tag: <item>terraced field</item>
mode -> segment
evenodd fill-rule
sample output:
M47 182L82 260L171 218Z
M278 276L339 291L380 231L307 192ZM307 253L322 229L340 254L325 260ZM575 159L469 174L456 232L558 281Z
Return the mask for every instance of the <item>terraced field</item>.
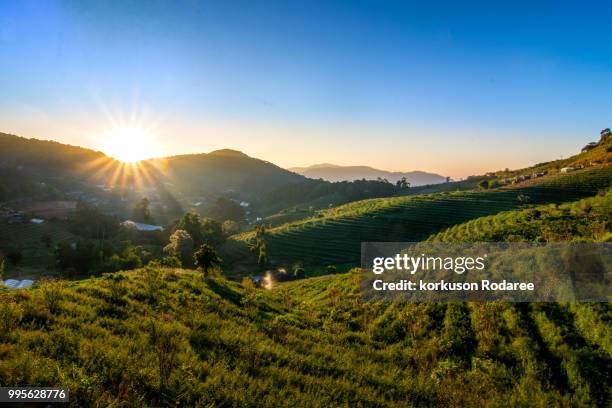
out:
M301 262L314 265L345 263L358 263L360 255L360 243L367 241L419 241L427 239L430 235L452 226L477 218L530 205L571 201L594 195L612 183L612 167L597 167L566 174L552 175L527 184L487 191L473 191L387 198L359 201L321 212L314 217L273 228L266 233L269 255L272 260L283 262ZM247 248L254 236L252 232L233 237L223 250L227 261L254 262L254 257Z
M568 242L578 239L582 241L607 242L612 241L612 189L609 189L606 193L574 202L570 202L559 206L551 205L538 206L522 210L505 211L495 215L479 218L453 226L430 237L428 241L443 242L492 242L525 241Z

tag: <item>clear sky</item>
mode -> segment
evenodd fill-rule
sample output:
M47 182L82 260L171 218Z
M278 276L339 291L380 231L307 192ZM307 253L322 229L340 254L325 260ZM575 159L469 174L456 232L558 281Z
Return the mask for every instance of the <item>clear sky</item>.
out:
M286 167L318 163L363 164L391 170L429 170L456 177L507 167L514 168L573 154L586 143L596 139L601 128L612 126L612 2L576 1L484 2L450 1L412 2L362 1L104 1L0 1L0 131L103 149L104 139L117 124L135 123L153 136L161 154L205 152L221 148L233 148Z

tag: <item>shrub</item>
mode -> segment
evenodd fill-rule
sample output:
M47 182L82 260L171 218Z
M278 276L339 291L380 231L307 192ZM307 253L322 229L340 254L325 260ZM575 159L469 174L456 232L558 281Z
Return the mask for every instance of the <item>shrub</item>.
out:
M63 295L63 284L60 280L54 279L43 279L40 284L41 292L46 305L50 313L55 314L59 313L60 309L60 305Z
M501 186L501 182L500 184L499 180L489 180L488 183L488 188L491 189L497 188Z
M17 328L23 316L23 311L20 305L18 304L12 299L7 296L0 296L0 340L4 341L7 339L12 331Z
M180 259L182 266L191 266L193 262L194 240L187 231L180 229L174 232L171 236L168 245L163 250L167 255L176 257Z
M158 266L152 265L148 265L143 268L142 276L142 280L147 298L148 298L149 302L153 303L157 302L159 297L160 291L163 286L163 282L161 278L161 271Z
M175 256L166 256L161 259L160 264L162 266L168 268L181 268L181 262L179 258Z

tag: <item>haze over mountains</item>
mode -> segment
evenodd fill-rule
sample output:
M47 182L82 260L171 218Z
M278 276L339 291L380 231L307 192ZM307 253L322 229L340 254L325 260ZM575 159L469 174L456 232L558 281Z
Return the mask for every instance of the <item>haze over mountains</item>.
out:
M323 179L331 182L360 180L363 179L369 180L386 179L393 184L404 177L411 186L415 186L431 184L436 184L446 182L446 177L433 173L429 173L421 171L397 172L393 172L374 168L367 166L343 166L325 163L304 167L296 167L287 169L309 178L316 179Z

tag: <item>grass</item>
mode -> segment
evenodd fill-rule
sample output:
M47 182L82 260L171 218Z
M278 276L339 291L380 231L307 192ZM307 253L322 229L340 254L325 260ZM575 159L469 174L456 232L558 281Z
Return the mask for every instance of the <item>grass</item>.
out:
M266 235L269 258L280 264L299 262L309 265L358 263L360 255L360 243L370 241L420 241L451 226L481 217L532 205L570 201L594 195L600 190L608 187L612 180L612 167L596 167L565 174L556 174L522 185L487 191L468 191L364 200L320 212L314 217L289 223L269 229ZM232 237L222 251L228 264L254 264L255 256L249 252L248 248L254 237L254 233L245 233Z
M221 279L204 278L196 271L147 268L77 281L42 281L32 289L13 291L0 289L0 386L60 386L70 388L70 406L187 406L256 407L301 406L317 407L354 406L400 407L411 406L515 406L536 407L563 406L604 407L610 400L612 369L612 309L609 303L386 303L364 302L360 293L360 270L354 269L346 273L277 284L268 291ZM565 240L601 240L596 225L609 222L611 192L571 203L520 209L470 221L435 235L430 239L462 242L484 238L535 240L534 232L550 230Z
M144 270L75 282L44 282L35 289L1 294L0 385L63 386L71 390L71 406L313 406L510 406L603 406L608 399L612 360L609 350L610 305L541 305L500 303L400 304L364 303L359 293L358 271L277 285L270 291L249 288L221 279L203 279L192 271Z

